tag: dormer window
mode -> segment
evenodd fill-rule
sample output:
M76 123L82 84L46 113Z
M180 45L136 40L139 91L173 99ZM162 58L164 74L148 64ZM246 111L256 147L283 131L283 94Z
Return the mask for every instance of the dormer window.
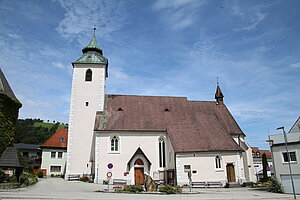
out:
M85 81L92 81L92 70L91 69L87 69L85 77Z
M65 142L65 138L63 137L61 137L60 140L61 143L64 143Z
M166 112L171 111L167 108L165 108L164 111Z
M118 108L117 112L118 111L123 111L123 109L122 108Z

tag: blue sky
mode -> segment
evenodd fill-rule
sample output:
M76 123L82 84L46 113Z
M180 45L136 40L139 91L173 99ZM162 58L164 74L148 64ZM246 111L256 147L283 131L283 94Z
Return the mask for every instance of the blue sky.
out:
M185 96L192 100L214 100L217 75L224 95L225 103L247 136L247 141L253 146L268 148L266 141L268 134L278 133L276 127L285 125L287 131L299 116L300 104L299 84L300 64L300 1L292 0L282 1L236 1L212 0L208 1L188 0L158 0L154 1L124 0L101 1L97 0L49 0L45 1L35 0L0 0L1 5L0 10L0 65L16 95L23 105L20 111L20 118L40 118L46 120L68 122L72 69L71 63L80 57L82 48L88 44L93 32L93 25L97 27L96 33L98 42L109 61L109 76L107 80L107 93L114 94L160 95L167 96Z

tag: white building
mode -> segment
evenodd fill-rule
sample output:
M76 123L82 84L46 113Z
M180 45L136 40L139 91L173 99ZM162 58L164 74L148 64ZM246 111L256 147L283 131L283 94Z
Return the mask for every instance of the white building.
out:
M184 184L189 183L187 171L191 170L192 181L202 181L219 182L223 185L227 182L241 183L247 181L255 181L251 147L245 142L245 135L240 128L224 104L222 91L218 85L215 96L216 101L190 101L184 97L137 96L133 95L109 95L105 93L105 84L108 73L108 61L103 55L102 51L98 46L94 35L89 45L83 49L83 56L73 63L73 75L69 127L68 153L66 178L71 175L93 174L96 183L101 183L106 180L108 175L113 179L121 179L126 180L128 184L142 184L144 180L144 173L148 174L159 183Z
M285 193L293 193L289 168L288 161L288 156L285 145L284 134L280 134L276 135L270 135L270 143L274 167L275 171L275 175L278 181L282 183L283 187ZM300 152L300 133L299 129L300 125L300 117L298 119L289 132L286 134L287 138L287 142L288 150L290 157L290 161L293 178L296 194L300 194L300 167L299 163L300 157L299 158Z
M66 161L67 155L67 149L68 131L64 129L59 129L44 143L39 147L42 149L42 161L41 168L42 170L46 170L46 174L47 176L56 175L61 175L65 174Z

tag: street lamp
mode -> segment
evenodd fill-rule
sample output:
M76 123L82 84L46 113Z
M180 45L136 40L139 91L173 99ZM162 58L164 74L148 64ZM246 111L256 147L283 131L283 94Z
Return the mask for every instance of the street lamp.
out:
M290 155L288 151L287 140L286 131L285 133L284 126L281 127L279 127L275 130L278 130L282 129L283 131L284 139L285 143L286 151L288 158L288 162L290 174L292 187L293 191L294 199L296 199L296 197L294 185L292 173L290 162L291 158L290 160Z

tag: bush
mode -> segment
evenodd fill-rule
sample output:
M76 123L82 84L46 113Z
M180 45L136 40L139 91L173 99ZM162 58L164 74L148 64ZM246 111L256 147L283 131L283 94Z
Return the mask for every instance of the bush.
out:
M22 174L20 177L20 184L24 186L28 186L36 183L38 180L36 176L32 174Z
M178 194L182 193L182 188L181 190L180 186L174 186L176 187L169 185L165 185L161 187L160 186L159 191L167 194Z
M242 187L254 187L255 183L253 182L244 182L242 185Z
M43 172L39 171L37 174L38 178L43 178Z
M17 177L14 175L13 175L9 177L7 181L7 182L12 183L17 183Z
M0 169L0 183L4 182L5 180L6 175L5 174L1 168Z
M140 185L127 185L124 187L124 191L132 193L142 192L143 191L143 187Z
M268 189L269 192L279 193L283 193L283 190L281 184L276 180L278 179L273 178L272 177L270 181L271 183Z

